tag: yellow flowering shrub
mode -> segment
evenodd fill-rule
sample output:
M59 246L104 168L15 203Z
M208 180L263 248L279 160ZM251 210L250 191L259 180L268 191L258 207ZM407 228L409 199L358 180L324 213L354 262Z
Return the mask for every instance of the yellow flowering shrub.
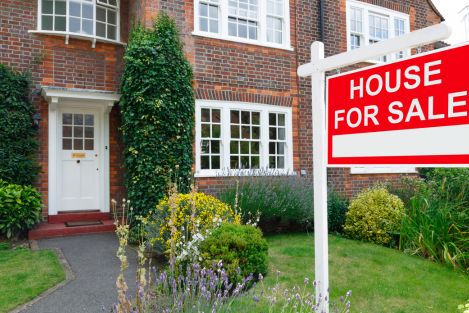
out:
M356 198L352 200L346 215L346 220L344 228L345 234L350 238L372 242L383 245L388 245L392 244L392 235L400 231L401 223L404 216L404 204L400 198L389 193L387 189L383 187L374 187L376 188L367 189L358 194Z
M198 242L203 241L208 234L223 223L229 223L240 224L240 216L227 204L210 195L199 192L192 192L188 194L173 194L161 200L154 210L151 211L149 216L145 221L147 232L150 236L150 243L161 250L165 253L175 252L177 256L183 258L188 254L198 256L199 254L197 250Z

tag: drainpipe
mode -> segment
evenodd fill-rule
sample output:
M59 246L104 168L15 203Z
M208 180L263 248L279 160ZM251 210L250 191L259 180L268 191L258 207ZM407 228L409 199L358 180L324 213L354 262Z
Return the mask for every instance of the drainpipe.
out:
M320 41L324 43L325 38L324 23L324 0L320 0L319 4L320 22L319 20L320 37Z

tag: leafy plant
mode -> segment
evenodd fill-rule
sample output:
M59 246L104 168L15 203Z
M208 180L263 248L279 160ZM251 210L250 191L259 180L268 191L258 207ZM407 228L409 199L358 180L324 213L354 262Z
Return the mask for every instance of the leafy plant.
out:
M391 245L393 242L393 234L400 232L401 221L404 215L404 204L397 196L390 194L386 188L380 186L369 189L367 189L358 194L355 199L352 200L346 215L346 221L344 229L346 235L350 238L372 242L383 245Z
M40 168L36 159L36 154L38 150L37 132L33 125L32 116L34 113L34 108L28 98L29 92L29 80L26 75L19 74L12 71L4 65L0 64L0 139L0 180L4 180L8 182L23 185L30 185L35 182Z
M235 283L241 282L243 278L253 274L257 278L259 274L266 275L268 268L268 248L267 241L263 238L262 233L258 228L248 225L238 225L226 223L214 230L201 244L200 248L202 259L202 265L208 268L214 263L223 262L223 267L226 271L230 282Z
M180 191L189 192L193 158L192 153L195 103L192 85L192 68L184 56L183 47L175 21L166 14L162 13L157 16L152 29L146 29L140 25L133 28L124 58L125 66L121 89L122 93L121 102L123 140L125 144L124 159L126 174L125 182L129 199L133 207L133 214L144 216L164 197L170 182L176 182Z
M469 271L469 208L457 204L453 198L451 201L445 198L436 197L432 194L418 194L412 199L411 204L407 209L406 214L403 220L401 231L400 244L401 249L409 253L420 255L433 260L443 262L449 264L454 267Z
M239 182L238 187L235 185L225 190L220 196L221 200L235 207L237 199L237 205L245 223L260 212L259 226L266 233L270 233L287 230L299 230L312 227L313 223L313 190L311 184L306 180L297 176L266 176L252 177L239 177Z
M240 218L233 210L230 206L214 197L203 193L193 192L186 194L178 194L173 191L169 197L165 197L156 207L144 221L145 228L149 242L160 252L164 252L169 255L171 248L174 255L180 260L184 260L198 255L197 249L199 242L203 240L209 233L224 222L240 223Z
M0 233L8 238L19 235L23 231L28 230L35 226L41 219L41 211L42 207L40 194L32 186L24 186L12 184L8 184L0 183Z
M346 215L348 208L349 203L347 198L343 197L338 193L334 191L330 191L328 195L328 228L329 232L342 233L346 219Z

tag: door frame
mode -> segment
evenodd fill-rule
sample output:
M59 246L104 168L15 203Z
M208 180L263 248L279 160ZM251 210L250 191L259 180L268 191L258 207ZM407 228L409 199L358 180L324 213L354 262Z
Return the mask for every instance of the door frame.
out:
M60 137L60 115L63 109L75 109L92 110L96 111L100 126L99 134L96 135L96 140L100 141L100 147L99 152L102 157L100 160L100 166L103 170L100 174L100 179L99 202L100 212L110 212L110 186L109 137L109 115L115 102L120 99L120 95L115 93L97 91L61 89L50 87L43 87L41 94L47 101L49 105L48 108L48 215L56 215L60 211L59 190L58 185L60 181L59 176L61 158L59 156L61 146L57 143Z

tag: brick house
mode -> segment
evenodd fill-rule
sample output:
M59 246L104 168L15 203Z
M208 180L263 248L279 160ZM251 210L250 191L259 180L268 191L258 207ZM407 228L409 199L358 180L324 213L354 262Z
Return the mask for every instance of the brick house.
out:
M219 175L223 169L260 168L312 177L311 80L296 76L296 68L310 59L310 43L318 39L325 43L326 55L331 55L441 22L443 18L429 0L133 0L3 0L0 12L0 61L19 71L31 71L33 79L32 98L41 115L40 130L41 148L39 158L42 168L38 186L44 201L44 216L49 216L49 222L61 222L60 213L74 211L99 211L92 214L109 214L111 198L121 199L124 195L119 120L119 87L123 64L123 55L131 24L137 20L148 26L158 11L165 11L176 19L184 41L186 54L194 68L194 86L196 98L195 175L199 189L215 193L233 180ZM405 173L415 173L415 168L390 169L386 168L330 169L330 183L339 191L349 196L378 180L395 180ZM369 61L373 63L393 60L407 56L411 50Z

